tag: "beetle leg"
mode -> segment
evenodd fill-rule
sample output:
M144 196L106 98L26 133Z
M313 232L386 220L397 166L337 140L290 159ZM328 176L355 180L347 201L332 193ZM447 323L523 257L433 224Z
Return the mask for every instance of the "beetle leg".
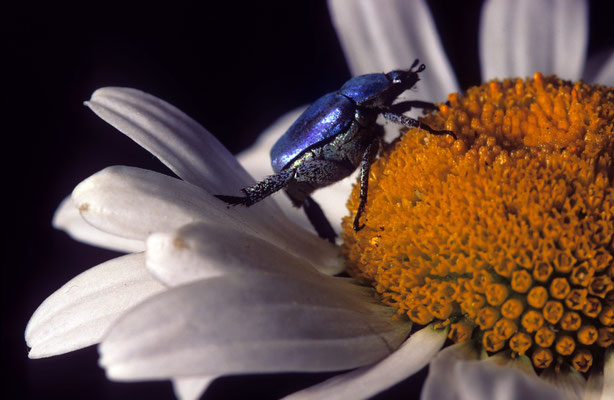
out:
M360 168L360 201L353 224L353 229L357 231L361 230L365 225L360 225L360 218L364 211L366 205L368 192L368 183L370 167L376 155L379 148L379 140L373 140L367 147L363 155Z
M402 114L409 111L413 108L417 108L431 110L437 110L438 108L434 103L416 100L405 101L399 102L394 104L389 107L389 112L396 114Z
M422 123L414 118L408 117L404 115L392 113L387 111L383 112L383 116L388 120L393 122L398 123L408 128L416 128L423 129L434 135L450 135L456 139L457 138L454 132L446 130L435 130L426 124Z
M294 172L294 182L285 190L295 206L304 208L306 214L310 222L320 237L329 240L331 243L335 242L336 233L319 206L309 195L312 192L318 188L334 183L350 175L356 167L346 162L331 160L312 160L299 165Z
M337 235L319 205L309 196L303 202L302 206L310 222L316 231L318 236L327 240L334 244Z
M269 176L252 186L242 189L246 197L219 195L213 195L217 198L231 205L237 205L241 204L249 207L285 187L294 174L294 170L288 169L289 170L284 170L277 174Z

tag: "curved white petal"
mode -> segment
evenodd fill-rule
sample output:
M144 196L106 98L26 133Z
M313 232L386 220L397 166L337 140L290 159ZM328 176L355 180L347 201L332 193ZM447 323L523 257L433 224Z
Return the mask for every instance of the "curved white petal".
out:
M176 108L160 99L135 89L123 88L103 88L95 92L88 104L97 114L155 155L181 178L202 188L212 194L239 195L239 190L255 182L229 152L211 135L200 125ZM309 254L324 247L319 239L309 232L292 225L277 205L268 198L249 208L249 213L272 231L277 231L283 242L297 251ZM329 244L329 249L324 251L329 263L335 250ZM333 263L338 267L339 263L335 259ZM234 209L241 210L241 206Z
M429 372L422 390L421 399L424 400L439 399L443 400L462 399L456 392L454 384L457 384L456 379L453 375L455 365L462 360L476 360L478 357L477 351L469 343L465 342L449 346L438 353L431 362L429 366Z
M339 375L321 383L290 395L284 399L291 400L300 400L323 399L331 400L356 399L367 399L405 379L425 367L442 347L446 339L446 332L442 330L438 331L428 327L415 333L395 352L375 365L360 368L345 374Z
M330 12L347 60L353 75L377 72L386 72L396 69L408 69L418 57L428 67L421 75L423 79L418 85L418 93L421 100L438 102L446 99L448 93L458 91L457 83L438 36L433 19L426 3L422 0L329 0Z
M201 222L182 226L179 230L169 233L154 233L148 238L146 257L147 268L159 280L169 286L175 286L229 274L239 274L253 271L282 274L288 278L310 281L321 287L325 286L333 290L356 296L361 296L365 306L379 312L390 309L383 306L374 299L373 289L361 285L351 278L328 277L330 271L312 264L306 258L298 257L258 237L227 227L214 227Z
M28 323L25 333L26 342L31 348L29 358L38 358L51 356L79 349L99 342L107 329L122 313L149 297L164 290L164 286L159 282L146 270L144 255L140 253L116 258L92 268L75 277L46 299L37 309Z
M484 5L481 17L479 42L482 74L483 81L498 78L531 76L537 71L547 74L555 73L565 79L577 80L581 77L586 55L588 40L588 7L585 1L577 0L518 0L514 1L500 0L489 0Z
M69 196L63 200L54 215L52 224L54 228L65 231L70 237L78 241L92 245L121 252L126 252L130 253L144 251L146 243L142 240L129 239L104 232L94 227L83 219L77 207Z
M162 231L170 231L195 221L207 221L221 225L229 225L237 227L256 225L256 213L246 214L243 209L232 210L202 189L184 181L151 171L132 167L114 166L105 169L93 175L79 184L73 191L72 198L86 221L99 229L112 234L133 239L144 240L153 232Z
M363 299L318 283L255 270L241 274L229 274L180 286L152 298L129 312L115 324L100 346L101 363L110 378L123 380L140 379L156 379L189 375L215 375L241 373L292 371L329 371L353 368L375 362L385 357L401 343L408 331L407 326L379 313L372 312Z
M612 52L607 59L607 60L600 70L595 78L594 83L600 84L608 86L614 86L614 52Z
M476 352L469 343L461 343L449 347L440 352L431 362L428 375L421 396L421 400L524 400L529 399L560 400L566 399L565 395L553 386L542 380L533 374L529 374L518 368L510 366L502 366L488 360L478 361Z
M221 143L203 127L180 110L160 99L136 89L116 87L107 87L96 90L89 101L84 103L100 117L136 142L154 155L182 179L214 193L235 192L254 183L249 175Z
M261 237L282 248L308 260L322 270L337 273L343 270L343 263L336 247L300 228L289 223L280 213L270 214L263 211L260 203L248 208L244 207L230 207L200 188L184 181L151 171L130 167L115 166L107 168L95 174L78 185L73 192L73 200L81 212L82 217L89 223L101 230L115 235L144 241L152 232L169 232L192 222L205 222L213 226L231 227Z
M211 227L201 222L184 226L174 233L157 233L150 236L147 241L147 266L153 275L170 287L230 273L240 273L256 269L263 271L283 273L293 277L318 276L314 271L312 264L301 258L297 257L262 239L238 230L225 227Z
M286 114L280 118L260 136L256 143L245 151L237 155L239 162L259 180L273 173L270 163L269 151L276 142L305 109L301 107ZM341 219L348 214L345 205L349 197L352 186L357 180L357 172L339 182L327 187L319 189L311 195L320 206L331 224L337 233L341 234ZM315 233L303 210L294 207L288 197L283 194L278 194L273 197L286 214L294 223Z
M215 376L202 376L198 377L189 377L173 378L173 389L176 397L181 400L198 400L208 387L217 377Z

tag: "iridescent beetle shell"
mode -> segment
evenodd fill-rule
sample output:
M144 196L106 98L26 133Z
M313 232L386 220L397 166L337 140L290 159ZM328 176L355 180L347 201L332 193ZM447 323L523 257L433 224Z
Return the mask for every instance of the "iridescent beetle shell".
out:
M274 172L278 173L288 165L302 153L315 145L320 145L324 142L348 130L354 119L356 105L376 99L391 86L391 82L384 73L363 75L352 78L343 85L339 91L326 94L313 103L290 127L273 146L270 152L271 162Z

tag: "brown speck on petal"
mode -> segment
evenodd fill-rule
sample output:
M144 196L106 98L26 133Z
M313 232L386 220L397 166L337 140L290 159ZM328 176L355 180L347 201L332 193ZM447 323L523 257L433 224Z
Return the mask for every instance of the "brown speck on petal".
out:
M186 249L189 247L185 241L180 237L176 237L173 241L173 245L178 249Z

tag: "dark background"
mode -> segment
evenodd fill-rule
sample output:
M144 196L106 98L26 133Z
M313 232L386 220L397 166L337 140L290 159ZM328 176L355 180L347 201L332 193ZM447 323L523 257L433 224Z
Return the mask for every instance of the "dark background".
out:
M16 389L14 398L88 398L92 399L171 398L172 389L169 382L125 383L109 382L98 365L95 347L47 359L29 360L22 333L31 314L46 297L81 271L113 257L117 254L78 243L50 227L51 218L58 204L81 180L107 166L119 164L136 166L169 173L155 158L101 120L81 104L97 88L110 85L140 88L173 104L200 122L234 153L250 145L257 135L282 114L338 88L350 76L324 1L254 2L173 2L160 6L147 2L82 2L77 5L31 2L23 6L3 6L0 15L2 50L2 114L4 205L2 300L2 368L10 374L3 376L4 394ZM476 33L481 1L431 2L431 9L462 88L480 82ZM323 379L330 375L290 374L221 378L208 391L210 398L275 398ZM591 11L591 53L614 44L606 2L594 2ZM419 398L419 388L427 372L422 373L383 394L381 398Z

